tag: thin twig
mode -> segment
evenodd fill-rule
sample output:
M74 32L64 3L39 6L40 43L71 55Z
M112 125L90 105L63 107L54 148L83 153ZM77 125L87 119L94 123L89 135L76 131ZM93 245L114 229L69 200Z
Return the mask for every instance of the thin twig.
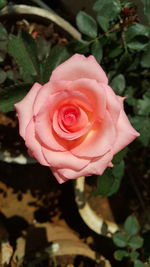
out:
M144 211L146 210L144 202L141 195L140 191L137 186L134 180L132 175L129 175L130 180L133 186L133 188L135 192L136 193L139 200L141 206Z

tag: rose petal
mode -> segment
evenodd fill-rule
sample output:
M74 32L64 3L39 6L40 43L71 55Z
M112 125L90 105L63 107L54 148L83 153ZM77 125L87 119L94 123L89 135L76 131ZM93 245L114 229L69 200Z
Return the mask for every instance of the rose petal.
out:
M120 114L120 110L122 109L122 107L121 99L124 99L120 97L118 99L118 97L114 92L111 87L110 87L106 85L100 85L103 86L106 92L106 103L107 109L113 120L116 125L117 122Z
M84 127L78 130L79 125L77 122L77 131L71 132L64 131L59 125L58 116L58 111L55 112L53 118L53 126L54 130L58 135L60 137L67 140L73 140L79 138L79 137L84 135L92 126L92 124L88 123L88 121L86 113L82 110L81 112L81 116L83 116L79 119L81 120L83 125L84 125Z
M104 118L106 110L106 92L107 86L96 81L91 79L89 79L83 78L78 80L71 82L73 81L52 81L51 93L53 94L57 92L69 91L72 92L77 92L82 94L82 96L86 97L85 101L83 98L83 102L85 102L85 109L89 109L90 105L91 106L91 110L93 113L93 119L95 116L95 119L100 119L100 120ZM42 94L42 91L40 91L38 96L39 98L43 98ZM46 100L49 94L49 89L47 89L47 95L45 96L45 100ZM45 94L45 90L44 92L43 94Z
M53 84L49 82L45 84L44 84L38 92L34 102L34 115L36 116L37 114L43 106L47 100L51 95L53 91Z
M102 175L105 170L109 165L109 164L113 157L112 151L110 151L103 156L96 159L93 159L93 161L89 163L86 167L79 171L77 171L69 169L66 168L62 169L53 170L55 176L57 173L57 180L58 178L62 179L61 182L62 183L63 183L63 179L74 179L78 178L82 176L89 176L93 174Z
M50 116L54 117L53 116L53 111L55 104L57 108L57 103L62 101L67 95L65 92L60 93L59 91L58 93L51 95L47 98L47 102L43 106L40 111L35 118L35 130L41 142L47 147L57 151L65 151L66 149L66 144L65 140L59 138L55 133L52 126L52 121L50 120Z
M61 184L67 181L68 181L68 179L64 177L60 174L57 172L55 168L51 168L51 170L53 173L53 174L57 180L59 184Z
M87 126L89 122L88 113L87 113L82 109L79 107L71 106L72 110L75 108L77 110L76 114L71 117L73 119L66 124L65 119L65 114L64 110L66 111L68 109L67 106L61 109L63 110L62 112L60 109L59 113L57 110L56 112L58 112L58 117L58 121L57 119L59 125L64 131L69 132L75 132L80 130ZM69 115L69 112L68 113Z
M71 93L73 97L73 93L76 91L78 92L77 94L81 96L82 99L86 109L91 109L91 106L100 108L100 113L99 111L96 113L100 114L102 113L106 106L106 94L104 89L100 87L98 83L96 81L87 79L80 79L82 80L72 82L70 81L51 81L44 85L38 93L34 103L34 115L36 115L45 104L46 103L48 98L55 94L60 92L63 94L67 91ZM56 104L53 101L54 105Z
M45 159L41 150L41 146L35 134L34 123L33 119L32 118L28 125L26 129L25 142L25 143L29 150L31 155L37 159L40 163L41 164L47 166L49 166L48 162Z
M59 136L57 136L53 129L50 119L47 112L38 114L35 119L35 130L38 137L41 143L45 146L51 149L58 151L66 151L67 147L66 141L64 139L60 139Z
M87 159L78 158L73 155L68 151L64 152L53 151L44 147L42 147L42 151L44 156L46 160L49 164L49 166L52 166L54 168L70 168L74 170L78 171L87 165L90 161L91 160Z
M97 62L93 56L85 57L82 55L76 54L67 60L56 68L52 73L51 78L50 76L50 81L55 80L68 80L73 81L82 78L94 79L100 82L107 83L108 83L108 80L106 74Z
M25 139L25 131L27 126L31 119L33 115L33 104L35 100L36 96L38 93L41 87L42 86L38 83L35 83L26 96L19 102L14 105L16 109L18 117L19 123L19 132L21 136Z
M79 91L88 97L88 99L89 99L93 109L93 112L96 118L101 120L102 119L104 118L106 110L106 94L105 85L98 82L94 80L90 79L85 79L85 78L73 82L72 85L71 87L70 85L70 90L77 90Z
M131 143L134 139L140 135L132 126L125 113L124 110L121 110L117 125L117 135L116 140L114 144L113 149L114 154L115 154L121 150L126 146Z
M68 104L68 101L71 105L74 101L74 103L78 102L80 103L87 108L91 109L88 105L87 98L81 93L77 91L69 91L64 91L58 92L56 93L51 95L47 98L47 102L45 102L40 111L35 118L35 129L36 133L43 144L44 145L54 150L65 151L67 148L67 144L65 140L61 138L53 131L52 124L53 114L55 110L59 109L60 106L64 103Z
M85 137L80 139L75 142L73 147L71 149L72 153L77 156L82 157L88 158L88 157L92 158L93 157L98 157L103 155L111 149L116 137L116 133L114 125L112 121L111 117L107 111L105 117L105 118L101 123L97 122Z

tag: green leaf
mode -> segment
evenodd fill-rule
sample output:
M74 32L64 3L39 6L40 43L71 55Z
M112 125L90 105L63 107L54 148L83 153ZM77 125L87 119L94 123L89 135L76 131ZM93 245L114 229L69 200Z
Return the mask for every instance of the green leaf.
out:
M132 40L133 40L134 37L139 36L144 36L148 38L150 33L149 27L145 25L139 23L135 23L131 25L126 32L126 41L129 42Z
M128 257L128 252L125 250L116 250L114 254L115 259L119 261L123 261L121 260L125 257Z
M0 51L0 63L4 61L6 56L6 54L5 53Z
M69 47L71 50L72 51L75 53L78 53L85 54L89 52L89 47L90 43L89 41L81 40L72 40L74 41L70 42L70 46Z
M6 72L1 69L0 70L0 84L1 84L6 80L7 76Z
M133 25L129 27L125 34L125 38L127 43L127 46L132 50L139 50L139 51L143 49L147 46L150 32L149 27L139 23L134 23Z
M139 140L144 144L142 145L147 146L149 142L150 138L150 127L149 118L144 116L136 116L131 118L131 122L138 132L140 133L140 137L138 137L138 141Z
M116 46L116 47L111 49L110 53L108 55L109 58L114 58L120 55L123 51L123 50L122 46Z
M138 233L139 231L139 227L140 229L138 221L135 216L131 216L133 215L129 216L126 220L124 224L124 228L126 232L130 235L134 235Z
M126 70L133 61L133 60L129 54L124 53L124 54L120 56L117 66L117 68L119 72L123 72L123 74L125 70L126 72Z
M124 233L118 232L114 234L113 237L113 241L116 246L121 247L126 247L128 244L128 235Z
M97 18L97 20L99 24L105 33L106 32L107 32L109 28L109 22L108 18L105 17L101 15L98 15Z
M142 1L144 5L144 13L147 18L149 23L150 23L150 1L148 0L142 0Z
M136 6L134 4L134 3L131 2L127 0L123 0L123 2L121 3L123 7L124 8L128 8Z
M129 105L134 106L136 105L137 99L134 98L134 94L136 90L137 89L130 86L128 88L127 86L125 93L126 101Z
M125 165L123 159L122 161L115 165L112 169L112 173L114 176L115 177L119 177L120 180L122 178L124 173L124 169Z
M133 251L130 253L130 257L132 261L135 261L139 256L140 255L139 252L135 251Z
M37 51L38 58L40 62L44 60L48 57L51 46L51 43L44 38L42 37L44 36L39 36L37 39L36 37Z
M63 62L67 59L68 59L70 55L66 47L58 45L55 45L50 51L50 53L46 60L45 65L44 63L42 71L43 73L43 81L44 83L48 82L49 79L52 72L59 64Z
M117 0L97 0L94 5L93 8L94 11L98 12L98 15L101 16L105 17L106 18L110 21L111 21L116 18L121 11L121 5L119 1Z
M134 249L138 249L142 247L143 246L143 242L144 242L143 238L142 238L138 236L134 236L132 237L131 237L128 243L129 246Z
M144 77L141 81L142 91L146 92L150 92L150 87L149 84L150 86L149 82L149 78L145 78L144 80ZM148 70L143 71L147 73L145 74L149 74L149 70ZM137 75L138 75L138 74L137 73Z
M0 42L3 41L7 40L8 38L8 34L5 28L1 22L0 24Z
M10 80L15 81L15 72L14 74L13 70L8 70L7 72L6 70L7 78Z
M110 84L111 86L117 94L122 95L126 86L126 83L125 78L122 74L118 74L120 75L115 76L112 80Z
M114 156L113 161L114 164L120 164L118 163L122 162L123 158L124 158L128 151L128 148L127 147L123 149Z
M137 51L136 50L138 51L143 50L144 50L147 45L147 39L145 38L142 39L144 40L134 40L131 42L127 44L129 45L127 45L129 49Z
M96 191L92 194L96 195L100 195L104 197L107 197L111 194L109 194L111 189L114 182L114 178L110 169L108 169L102 174L104 175L98 176L98 183Z
M137 68L139 67L141 59L140 57L140 53L138 53L137 52L136 57L132 58L132 61L129 66L128 66L126 70L127 70L127 73L128 71L131 75L135 74L133 75L137 75Z
M102 58L103 54L101 42L99 40L95 40L91 47L91 51L93 56L95 57L98 62L100 62Z
M136 104L135 109L138 114L139 115L143 115L148 116L150 113L150 93L147 93L143 95L143 99L138 99Z
M134 267L144 267L145 266L143 262L137 259L137 260L134 261Z
M17 63L20 68L20 71L23 77L29 76L38 76L39 72L39 65L36 52L37 52L35 41L27 32L23 31L21 31L19 35L18 33L18 36L12 36L9 41L8 44L8 49L9 53L13 56Z
M111 70L108 74L108 79L110 80L115 76L116 72L115 70Z
M121 181L124 173L124 162L123 160L117 164L111 169L107 169L102 176L98 176L98 185L96 191L92 194L96 195L99 194L104 197L108 197L117 192L120 186Z
M0 9L1 9L7 5L7 0L0 0Z
M26 94L32 86L32 84L24 83L20 83L22 84L19 84L11 86L1 89L0 90L0 111L5 112L11 111L14 110L14 104L21 100Z
M82 33L92 38L95 38L97 35L97 24L95 20L93 18L83 11L80 11L77 15L76 19L76 23L78 27L81 32Z
M150 66L150 42L149 44L146 48L146 50L145 50L141 59L141 66L145 68L149 68Z
M113 158L114 167L111 169L108 168L104 173L103 175L99 176L98 177L98 185L96 191L92 194L96 195L98 194L104 197L108 197L117 192L120 186L122 178L124 174L125 165L123 159L123 158L127 152L127 148L126 148L115 155L114 160Z
M112 186L109 191L109 195L107 196L110 196L117 192L119 189L122 179L122 178L124 174L125 165L123 159L122 161L114 166L112 170L112 175L113 173L114 178Z
M0 39L0 52L4 54L4 56L7 52L7 50L8 40L1 41Z
M3 61L5 57L5 55L7 51L8 38L8 34L5 28L2 24L1 22L0 25L0 54L1 52L0 58L0 62L4 62Z

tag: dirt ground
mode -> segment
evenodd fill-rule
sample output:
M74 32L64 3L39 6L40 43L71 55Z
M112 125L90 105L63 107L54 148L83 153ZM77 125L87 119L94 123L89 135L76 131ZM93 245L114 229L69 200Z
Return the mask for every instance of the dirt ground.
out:
M6 115L1 114L0 135L0 139L1 153L6 156L0 162L0 234L1 240L8 240L15 251L17 247L18 239L26 237L26 251L25 249L26 262L24 266L30 266L29 264L33 259L33 255L44 248L48 242L58 239L69 239L70 255L61 255L49 260L43 260L35 266L58 266L62 267L66 266L70 267L75 266L97 266L95 262L84 256L89 253L88 249L89 247L99 255L103 255L110 260L113 266L120 266L114 261L113 256L114 247L110 239L96 234L86 226L80 216L75 202L74 193L74 186L72 181L59 185L53 176L49 168L41 166L37 163L24 164L12 163L9 162L11 157L17 157L20 153L26 156L26 149L23 141L18 135L18 127L14 112L12 112ZM118 193L107 200L99 196L92 197L91 193L95 188L95 184L96 177L91 177L87 178L86 189L86 196L91 206L97 214L101 214L110 220L117 220L122 224L126 216L132 213L137 215L141 223L143 229L150 229L149 204L149 173L143 165L134 169L127 160L128 173L127 171L122 183L121 187ZM72 254L71 243L75 252L76 244L70 242L77 242L78 246L81 246L82 256ZM143 159L148 151L141 151ZM82 245L87 245L88 247L82 249ZM144 179L139 179L142 174ZM134 173L131 180L131 172ZM142 161L140 157L137 161Z

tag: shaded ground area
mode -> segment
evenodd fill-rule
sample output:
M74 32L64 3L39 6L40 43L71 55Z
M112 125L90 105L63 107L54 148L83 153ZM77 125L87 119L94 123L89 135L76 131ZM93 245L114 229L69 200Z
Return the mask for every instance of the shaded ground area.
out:
M102 254L111 261L112 266L119 266L119 263L114 261L113 256L114 247L110 239L97 235L86 226L80 217L77 208L74 197L74 183L70 181L64 184L59 185L53 176L49 168L41 166L37 163L24 165L0 161L0 234L1 240L9 239L10 243L15 250L18 238L23 237L25 232L28 233L26 239L26 255L30 255L26 265L26 267L36 251L43 248L48 243L45 223L52 223L53 228L56 225L62 227L63 236L70 234L73 230L73 240L77 238L82 242L86 244L94 250L98 255ZM150 195L149 176L150 172L148 168L149 157L147 149L139 150L140 157L131 152L126 161L126 173L121 185L119 192L107 200L99 196L92 197L91 194L96 187L96 177L91 177L87 178L86 191L86 196L92 208L99 214L103 214L104 217L110 220L116 220L121 224L129 214L136 214L141 223L142 231L150 230L149 203ZM8 151L11 156L17 156L21 153L26 155L26 150L22 140L18 136L18 131L16 124L14 113L10 113L7 117L1 115L1 132L0 136L1 152ZM64 255L56 258L57 266L63 267L72 264L71 266L96 266L96 263L87 258L79 256ZM55 261L43 260L41 264L36 266L55 266ZM132 160L132 165L128 159L134 155L135 161L135 165L133 164L134 160Z
M1 162L0 165L1 172L0 193L0 208L1 212L0 217L2 223L4 224L9 236L10 243L15 247L17 238L23 235L23 230L26 230L31 224L33 225L37 222L43 223L46 222L52 222L59 225L71 228L75 233L75 235L79 237L99 252L105 254L110 241L93 233L83 222L78 213L78 211L74 199L73 183L68 182L60 186L51 175L49 169L43 167L38 164L25 165L12 164ZM41 246L41 242L45 242L46 234L42 232L32 229L32 239ZM101 241L103 245L101 248Z

